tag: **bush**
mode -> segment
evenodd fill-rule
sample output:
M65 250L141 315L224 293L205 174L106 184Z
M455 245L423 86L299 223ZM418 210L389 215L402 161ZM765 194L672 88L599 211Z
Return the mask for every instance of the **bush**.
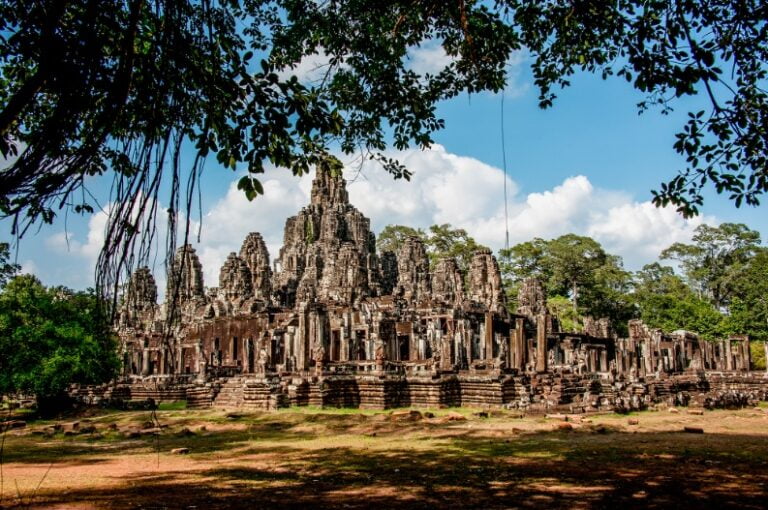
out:
M0 294L0 394L22 393L35 394L41 413L54 412L68 405L66 390L72 383L97 384L111 380L116 375L119 364L115 338L101 305L93 291L75 292L63 287L46 288L33 275L21 275L12 279Z

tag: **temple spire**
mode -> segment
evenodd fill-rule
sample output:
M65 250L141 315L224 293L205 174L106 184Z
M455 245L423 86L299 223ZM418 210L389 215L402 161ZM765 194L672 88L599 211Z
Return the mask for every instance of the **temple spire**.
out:
M311 196L311 205L345 205L349 204L349 199L342 173L342 165L336 158L317 165L316 175L313 181Z

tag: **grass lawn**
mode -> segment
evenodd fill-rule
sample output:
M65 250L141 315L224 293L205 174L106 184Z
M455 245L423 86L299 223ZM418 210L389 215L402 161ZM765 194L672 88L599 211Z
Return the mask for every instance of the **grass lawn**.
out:
M492 412L488 418L474 415L474 410L432 410L434 418L415 418L405 412L295 408L273 412L186 411L181 404L156 412L97 412L94 416L58 422L38 421L7 433L4 443L0 508L297 508L320 507L347 508L622 508L765 508L768 503L768 410L706 411L702 416L662 411L568 419L520 418L513 413ZM703 428L704 434L682 432L685 426ZM175 448L189 448L188 454L172 454ZM447 419L452 412L466 419Z

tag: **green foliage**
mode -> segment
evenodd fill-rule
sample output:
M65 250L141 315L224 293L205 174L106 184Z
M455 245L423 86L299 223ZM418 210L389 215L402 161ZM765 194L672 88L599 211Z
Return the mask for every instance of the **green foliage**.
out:
M689 285L701 297L708 300L718 309L727 307L736 291L737 283L760 243L760 234L743 224L724 223L716 227L703 224L696 228L692 244L675 243L661 253L661 259L670 259L678 261Z
M439 225L433 225L429 228L429 232L426 237L427 252L430 259L430 264L433 268L437 261L443 258L454 258L457 262L460 270L466 274L470 266L474 254L477 250L485 247L479 244L463 229L458 229L452 228L450 224L443 224Z
M33 275L21 275L12 279L0 294L0 394L19 392L34 394L40 399L52 398L62 394L71 383L98 383L107 381L115 376L119 365L115 340L100 303L92 291L74 292L63 287L45 288Z
M550 296L547 301L547 306L550 313L558 318L562 331L578 332L582 330L581 317L575 311L569 298L565 296Z
M568 296L574 317L589 315L595 317L610 317L618 327L633 315L633 308L628 293L631 287L630 274L623 269L621 258L606 253L598 242L588 237L569 234L548 241L539 238L499 251L500 268L511 306L516 306L516 292L522 279L532 276L542 280L549 298Z
M638 309L639 316L648 326L669 331L683 329L695 332L707 339L713 340L722 337L725 331L723 315L713 308L711 304L697 296L670 268L655 263L646 266L636 274L633 297Z
M410 237L416 237L426 242L426 233L421 229L415 229L411 227L400 225L387 225L378 236L376 243L377 249L380 254L386 251L392 252L396 254L405 240Z
M667 330L686 329L696 332L709 340L736 334L747 334L752 341L768 341L768 249L761 247L759 234L742 224L725 223L716 227L702 225L696 229L692 244L677 243L662 252L661 258L678 260L685 279L675 275L674 270L656 263L646 266L635 275L635 289L634 296L641 318L649 325Z
M750 346L752 365L752 370L765 370L767 361L766 356L765 346L763 342L751 342Z
M0 242L0 289L5 286L9 279L13 277L20 269L20 265L9 262L10 254L8 243Z
M759 248L753 257L743 265L733 283L735 297L730 300L729 313L726 318L726 328L729 333L736 334L747 334L751 339L761 341L768 341L768 248Z
M432 267L442 258L454 258L457 262L460 270L465 274L468 269L475 251L485 247L477 243L464 229L454 228L449 224L431 225L429 231L425 232L421 229L415 229L411 227L399 225L388 225L382 231L377 240L377 247L380 253L387 251L397 252L405 239L409 237L415 237L423 241Z

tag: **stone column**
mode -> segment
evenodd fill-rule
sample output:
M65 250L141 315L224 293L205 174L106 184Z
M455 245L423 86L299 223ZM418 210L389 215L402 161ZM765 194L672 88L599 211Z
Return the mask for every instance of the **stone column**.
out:
M316 333L315 344L318 346L322 346L329 353L329 348L324 344L326 344L324 336L325 329L324 326L324 318L322 313L318 312L315 317L315 335Z
M537 316L537 329L536 350L537 354L536 365L536 371L539 373L543 373L547 372L547 347L546 324L546 314L541 314Z
M485 327L484 329L485 337L484 341L485 345L484 359L489 360L493 358L493 320L491 312L486 312L485 317Z
M358 361L358 347L357 332L352 328L350 331L349 338L347 339L348 353L348 359L354 361Z
M702 366L701 368L705 370L710 368L711 364L711 343L707 341L700 340L699 346L700 346L702 354Z
M516 368L522 371L525 367L526 358L525 339L525 331L524 333L525 321L522 317L515 320L515 328L514 332L515 336L515 368Z
M340 344L339 349L339 361L349 361L349 353L348 344L347 333L345 325L342 325L339 331L339 340Z
M745 336L742 341L742 348L744 353L743 358L743 371L750 371L751 367L751 352L750 347L749 338Z
M693 358L695 359L691 360L696 362L694 366L700 370L704 370L705 366L705 358L704 353L702 347L701 340L697 340L697 345L693 352Z
M715 360L715 364L713 368L716 370L722 370L725 363L725 355L723 354L725 351L725 344L722 340L718 340L716 344L717 346L717 354L712 353L713 359Z
M308 314L306 309L300 309L299 314L299 325L296 337L297 338L296 347L294 354L296 358L297 370L306 370L308 367L308 358L307 354L309 349L309 327Z
M727 339L725 342L726 370L730 371L734 370L733 364L731 340Z
M143 349L142 364L141 375L143 376L147 376L149 372L149 351L148 347Z
M656 353L659 351L659 346L657 340L652 337L650 337L647 342L649 348L649 352L650 364L651 368L650 372L655 374L658 370L658 361Z
M441 335L441 341L440 343L441 351L440 368L443 370L449 370L452 364L451 355L451 349L453 340L453 336L450 332L445 335Z
M305 357L305 368L309 369L311 361L314 357L314 351L317 347L317 313L313 311L308 314L308 316L306 324L308 325L307 330L307 335L308 339Z

